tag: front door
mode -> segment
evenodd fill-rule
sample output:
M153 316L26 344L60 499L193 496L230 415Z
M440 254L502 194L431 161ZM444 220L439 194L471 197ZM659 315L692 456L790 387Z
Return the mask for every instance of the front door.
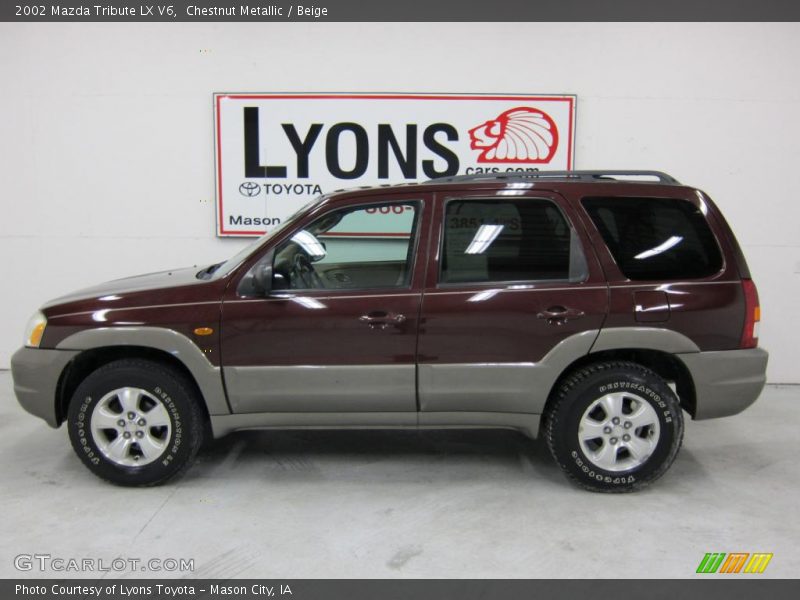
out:
M419 400L422 413L447 411L539 413L564 358L587 353L606 317L608 289L589 243L569 205L556 193L516 188L489 193L453 193L437 198L433 228L439 235L439 254L429 267L422 310L419 340Z
M272 289L268 297L241 293L233 286L223 304L222 356L225 382L232 410L236 413L416 412L416 341L421 297L424 236L429 208L420 196L410 197L388 194L341 207L323 207L281 238L263 257L272 264Z

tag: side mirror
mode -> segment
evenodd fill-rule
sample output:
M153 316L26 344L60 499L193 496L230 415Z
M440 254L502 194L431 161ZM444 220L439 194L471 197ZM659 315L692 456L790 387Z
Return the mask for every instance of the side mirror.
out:
M260 295L267 296L272 288L273 272L271 261L268 261L257 266L253 273L253 287L255 292Z
M273 253L271 252L261 259L257 264L252 267L241 281L238 290L239 295L247 297L264 297L269 296L274 292L291 288L287 278L284 274L275 271L273 264Z
M271 286L271 290L285 290L289 289L289 285L287 279L283 274L279 273L273 273L272 276Z

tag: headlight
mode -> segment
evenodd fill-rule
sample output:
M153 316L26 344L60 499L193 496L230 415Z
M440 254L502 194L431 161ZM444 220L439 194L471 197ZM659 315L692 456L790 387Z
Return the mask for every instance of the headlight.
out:
M40 312L36 312L31 318L26 326L24 342L25 346L35 348L39 347L47 322L46 317Z

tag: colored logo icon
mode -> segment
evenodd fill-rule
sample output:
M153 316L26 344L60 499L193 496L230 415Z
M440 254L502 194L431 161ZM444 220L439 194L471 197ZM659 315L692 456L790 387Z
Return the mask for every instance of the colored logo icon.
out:
M528 107L518 107L501 113L496 119L488 121L469 130L472 150L481 150L477 163L547 163L553 158L558 146L558 130L552 118L543 111Z
M759 574L764 572L773 556L773 553L706 553L697 568L696 572L703 574L736 574L740 573L753 574Z

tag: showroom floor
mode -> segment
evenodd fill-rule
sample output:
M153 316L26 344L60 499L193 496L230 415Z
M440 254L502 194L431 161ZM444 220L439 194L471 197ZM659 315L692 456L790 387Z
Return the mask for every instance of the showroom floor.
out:
M786 577L798 575L800 464L797 457L800 386L769 387L757 404L740 417L687 424L685 444L670 472L652 488L637 494L603 495L584 492L569 484L553 464L543 444L505 431L373 432L242 432L209 444L187 475L174 484L152 489L125 489L105 484L89 473L72 453L64 427L56 431L23 412L14 399L9 372L0 372L0 499L3 515L0 536L0 577L41 575L15 571L14 556L37 553L66 558L194 559L194 577L350 578L403 577L529 578L536 577L690 577L706 552L774 552L764 576ZM48 573L50 577L78 574Z

